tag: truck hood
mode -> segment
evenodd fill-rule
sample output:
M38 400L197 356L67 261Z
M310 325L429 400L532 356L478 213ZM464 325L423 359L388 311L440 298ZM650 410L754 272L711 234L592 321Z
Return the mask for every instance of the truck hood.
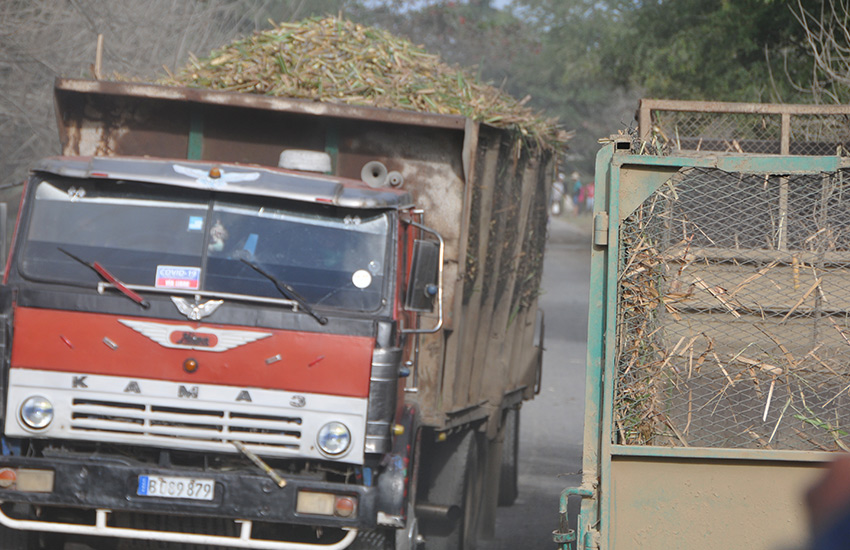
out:
M15 331L13 336L11 366L17 368L117 376L201 384L213 384L251 388L273 389L349 397L368 397L374 339L370 337L231 326L103 314L16 307L15 312ZM192 371L190 361L195 361L197 367Z

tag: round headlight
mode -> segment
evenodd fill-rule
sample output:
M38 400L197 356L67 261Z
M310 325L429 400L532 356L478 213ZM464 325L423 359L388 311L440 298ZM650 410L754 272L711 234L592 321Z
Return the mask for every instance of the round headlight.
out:
M54 417L54 409L53 405L47 398L40 396L31 396L24 401L20 409L20 416L25 426L35 430L40 430L46 428L52 421Z
M335 421L324 425L318 432L317 442L321 451L326 454L332 456L337 456L342 454L347 451L351 442L351 436L349 430L344 424Z

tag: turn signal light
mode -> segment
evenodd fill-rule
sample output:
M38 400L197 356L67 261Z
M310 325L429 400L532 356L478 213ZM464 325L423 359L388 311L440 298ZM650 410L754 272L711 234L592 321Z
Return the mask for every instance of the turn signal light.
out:
M198 361L192 358L189 358L184 361L183 366L184 371L188 373L194 373L199 367Z
M10 468L2 468L0 471L0 489L11 489L24 492L52 492L54 487L54 479L55 475L52 470L42 470L23 468L16 469Z
M353 496L307 491L299 491L296 503L296 512L304 514L308 514L334 516L345 518L355 517L357 512L357 498Z
M356 511L356 499L348 496L337 496L335 502L334 511L336 516L347 518L354 516Z
M8 488L14 485L16 481L17 477L16 471L12 469L8 468L3 468L0 472L0 488Z

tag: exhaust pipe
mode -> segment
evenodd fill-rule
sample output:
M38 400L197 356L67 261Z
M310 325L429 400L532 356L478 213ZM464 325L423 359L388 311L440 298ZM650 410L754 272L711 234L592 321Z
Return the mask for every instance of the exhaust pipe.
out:
M448 527L453 526L461 517L463 511L461 507L455 505L449 506L422 502L415 505L415 513L418 520L425 521L429 523L442 524Z

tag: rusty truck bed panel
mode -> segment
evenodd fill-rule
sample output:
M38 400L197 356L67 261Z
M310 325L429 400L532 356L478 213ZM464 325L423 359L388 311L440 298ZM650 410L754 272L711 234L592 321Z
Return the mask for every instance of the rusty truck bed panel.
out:
M531 398L537 377L540 349L533 344L546 224L546 205L553 155L528 146L516 134L458 117L243 94L142 84L61 79L56 82L56 106L64 155L143 155L277 166L279 153L286 148L322 150L332 155L335 176L359 179L364 164L375 159L401 173L417 207L426 210L425 223L441 233L446 243L444 270L445 324L440 333L420 336L417 400L426 423L443 428L478 418L495 417L501 406L520 395Z

